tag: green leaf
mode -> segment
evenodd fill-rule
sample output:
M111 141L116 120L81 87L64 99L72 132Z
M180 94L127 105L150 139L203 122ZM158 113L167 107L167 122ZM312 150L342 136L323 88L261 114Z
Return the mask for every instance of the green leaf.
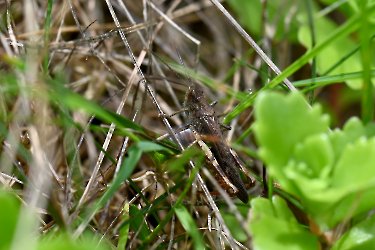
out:
M289 190L290 188L288 178L282 169L287 163L295 145L299 142L303 141L306 137L327 131L328 127L328 116L322 115L320 106L314 106L311 110L307 105L303 97L298 93L294 93L284 96L278 93L269 92L259 94L256 100L255 107L255 111L254 115L256 120L253 126L255 136L260 147L259 154L267 166L271 175L277 178L284 189Z
M51 90L46 96L53 102L58 102L69 109L76 110L83 110L90 115L94 114L100 119L110 124L113 123L120 129L125 127L133 129L139 131L143 132L143 128L139 124L135 123L130 120L123 117L110 110L106 109L94 102L86 99L80 95L71 91L67 89L62 86L62 82L54 81L47 79L50 83ZM121 130L134 141L138 141L141 140L128 130ZM38 91L30 91L30 93L38 93Z
M317 72L322 73L328 70L333 65L353 49L356 45L356 43L348 37L344 37L326 46L316 57L317 61ZM328 75L336 75L354 72L362 70L360 53L356 53L342 63ZM320 27L315 30L316 34L315 34L317 43L319 43L338 28L337 24L325 17L315 19L315 27ZM301 26L298 33L299 40L303 45L309 49L311 49L311 30L305 21L306 25ZM357 89L361 88L362 84L361 80L347 80L346 83L352 88ZM298 16L299 20L303 20L307 20L307 14L300 12Z
M120 228L119 233L119 238L117 248L120 249L125 249L129 234L130 225L128 224L127 224ZM130 216L129 214L130 210L129 203L126 203L124 207L123 215L121 221L122 222L126 221Z
M358 118L354 117L353 117L346 122L343 128L343 130L336 129L329 135L334 151L336 159L334 160L336 161L340 158L343 151L347 144L352 144L362 136L367 136L369 137L374 135L375 134L371 132L371 127L374 125L369 125L365 127L364 127L362 123Z
M350 218L359 214L363 212L367 212L375 207L374 201L373 197L375 197L375 188L370 188L363 191L354 190L343 199L336 203L332 203L331 208L326 211L315 217L323 221L323 220L327 222L330 227L347 218Z
M230 0L232 1L228 1L228 3L231 7L237 14L239 23L246 29L249 30L257 35L261 34L260 33L261 22L262 16L261 17L262 9L262 5L260 1L250 1Z
M139 214L139 209L134 205L130 205L129 210L130 217L131 216L135 216L135 219L130 222L130 225L132 229L136 232L138 231L141 226L140 233L139 231L138 238L142 241L146 239L146 238L150 233L144 219L143 215L140 212Z
M331 185L332 181L329 177L323 178L321 176L317 178L310 178L295 167L294 168L294 172L290 163L286 167L291 180L290 185L294 185L295 189L292 191L295 191L294 195L296 195L304 205L306 211L320 227L321 231L327 231L339 222L345 219L356 215L362 212L367 211L375 206L375 202L373 198L375 195L375 188L373 187L362 190L357 188L347 189L343 187L336 188ZM350 175L351 171L346 174Z
M6 191L0 191L0 233L2 240L0 240L0 250L10 249L10 247L15 231L17 223L17 219L19 214L20 208L20 202L15 197L15 196L5 192Z
M78 241L74 240L70 237L64 234L63 234L51 239L46 238L42 239L38 246L36 250L67 250L65 249L74 250L89 250L96 249L100 250L109 249L105 244L101 243L99 244L95 239L93 242L93 236L90 234L84 234L82 238L84 238L82 240Z
M358 6L356 1L340 1L340 4L339 6L335 5L332 5L338 2L337 0L321 0L321 2L325 4L330 10L333 10L337 8L345 14L348 15L350 15L358 11ZM327 6L330 5L331 5L333 6Z
M276 33L272 39L276 41L285 38L286 34L293 42L297 40L296 32L292 32L296 29L289 27L284 27L286 22L281 22L277 20L284 20L290 12L292 7L293 8L297 7L296 13L300 12L300 8L301 4L296 5L291 2L286 2L279 0L268 0L266 6L266 10L263 10L263 7L261 1L251 1L231 0L227 1L228 5L236 12L238 20L242 27L251 32L252 35L257 36L261 36L262 20L262 13L267 12L267 21L275 25ZM293 16L289 25L293 27L298 24L295 17Z
M291 75L307 63L331 44L341 39L359 28L361 19L361 12L354 15L342 25L326 36L323 40L318 43L310 50L305 53L305 54L295 61L288 67L279 75L278 75L270 82L264 87L262 88L261 92L272 89L282 82L285 78ZM246 96L239 105L237 105L235 109L228 113L223 122L224 124L228 124L233 118L239 114L248 107L253 104L254 99L257 95L257 93L252 93L254 94ZM367 6L366 11L371 15L375 10L375 4Z
M137 146L133 146L129 148L128 153L128 157L126 157L121 165L120 170L117 176L113 181L110 187L109 188L96 205L95 209L102 207L105 203L105 202L111 198L118 189L123 181L125 181L130 176L139 160L142 154L142 150L136 147Z
M332 132L328 131L328 121L316 106L309 110L299 94L290 94L286 96L274 93L261 93L256 102L254 132L259 144L259 154L266 164L269 171L285 191L296 196L304 205L307 212L315 221L323 232L330 229L340 221L369 210L375 206L375 200L371 197L375 195L375 150L374 123L364 126L357 118L353 118L346 123L343 131L336 129Z
M163 150L167 150L169 149L159 144L148 141L138 141L134 146L140 150L144 152L157 151Z
M375 170L374 166L375 160L375 138L373 138L368 140L364 137L362 137L353 144L349 144L345 149L342 154L342 156L339 160L332 174L332 188L341 188L349 190L357 189L358 190L363 189L370 186L374 186L375 182Z
M371 217L353 227L340 238L333 246L330 250L364 250L373 249L375 244L375 217L373 214Z
M374 84L371 80L371 69L374 65L372 56L373 50L371 44L372 37L371 35L374 31L373 23L371 21L374 17L366 8L370 1L360 1L360 11L362 15L361 23L361 27L359 30L359 36L361 43L360 51L362 61L363 73L363 78L360 86L362 89L361 115L362 120L364 124L368 124L373 120L374 116Z
M195 223L193 218L191 216L188 211L184 206L180 205L174 207L174 209L180 221L184 228L193 239L194 245L194 249L206 249L202 240L202 236L199 231L198 228Z
M153 161L157 169L159 170L161 164L162 165L163 164L170 158L174 155L169 149L163 146L162 145L147 141L143 141L139 142L138 147L142 148L148 155ZM161 152L154 152L156 151L163 151Z
M193 147L186 150L180 155L176 158L172 160L168 161L164 167L164 171L176 172L175 171L185 172L185 168L184 167L191 159L199 153L203 153L197 147Z
M302 143L297 143L293 152L294 160L301 163L298 167L303 167L299 170L305 171L305 174L311 178L315 178L319 177L322 178L326 178L331 170L331 168L334 162L334 153L331 144L327 135L325 134L317 134L306 138Z
M180 206L183 199L187 193L190 188L192 184L198 169L203 160L203 156L201 156L198 160L195 168L192 169L192 172L187 183L187 184L184 189L180 196L176 202L175 205L173 209L170 210L164 218L147 238L143 242L139 249L145 249L147 245L148 244L155 238L162 229L170 220L175 212L175 207L176 207ZM179 183L182 184L182 182Z
M270 250L277 249L300 250L314 250L319 249L318 244L317 237L300 225L296 220L286 203L281 197L275 196L272 201L262 198L256 198L251 200L251 206L253 209L252 219L250 223L250 230L253 236L254 249Z
M119 172L117 176L113 181L110 187L102 197L93 207L94 210L99 208L103 206L107 200L111 198L121 185L122 182L129 178L141 157L142 153L145 152L155 151L162 150L166 150L166 148L158 144L152 142L146 141L139 141L132 146L127 151L128 155L123 161L120 168Z
M247 240L247 236L243 230L240 226L238 221L232 212L228 211L229 212L221 212L223 218L229 230L232 234L233 238L241 242L245 242ZM249 208L247 206L247 212Z

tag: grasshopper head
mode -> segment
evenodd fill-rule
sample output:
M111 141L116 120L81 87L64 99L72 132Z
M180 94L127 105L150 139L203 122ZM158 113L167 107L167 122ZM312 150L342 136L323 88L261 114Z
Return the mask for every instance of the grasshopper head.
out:
M186 94L185 99L184 106L189 114L190 117L201 117L207 115L214 115L214 111L212 107L208 104L204 97L203 92L200 86L196 84L194 84L189 87L189 89Z
M185 103L195 103L199 102L199 99L204 99L204 97L203 92L201 88L198 84L194 84L190 86L188 92L186 94L185 99Z

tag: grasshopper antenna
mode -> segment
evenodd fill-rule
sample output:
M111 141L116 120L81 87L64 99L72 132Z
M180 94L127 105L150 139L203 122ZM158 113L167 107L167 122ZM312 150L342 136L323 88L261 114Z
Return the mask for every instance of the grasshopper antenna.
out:
M184 79L174 70L159 56L154 52L152 50L148 50L156 57L157 57L158 61L159 60L172 72L184 83L185 83L185 79ZM181 57L180 58L181 60Z
M194 84L190 78L188 74L187 70L183 61L180 53L177 46L176 45L176 50L180 60L180 62L183 67L187 78L190 84L191 85L193 85Z

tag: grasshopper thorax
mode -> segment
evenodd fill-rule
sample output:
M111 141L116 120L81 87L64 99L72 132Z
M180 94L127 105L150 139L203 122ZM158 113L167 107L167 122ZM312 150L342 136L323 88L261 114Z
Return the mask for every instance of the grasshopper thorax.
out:
M185 98L184 107L188 113L190 118L197 118L207 116L213 116L215 113L214 109L208 104L204 97L203 92L200 86L196 84L194 84L189 87L189 89L186 94Z

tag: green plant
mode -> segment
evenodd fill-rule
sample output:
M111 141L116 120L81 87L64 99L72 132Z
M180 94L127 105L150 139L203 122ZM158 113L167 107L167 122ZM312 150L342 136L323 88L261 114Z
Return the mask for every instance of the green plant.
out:
M87 250L95 248L101 250L109 249L105 244L101 244L98 246L97 240L92 233L85 234L79 241L75 241L65 233L61 232L52 236L42 238L39 242L36 235L28 235L28 233L23 233L22 227L25 227L28 222L33 220L33 218L26 218L29 216L20 216L20 212L26 213L21 206L20 201L10 193L4 192L0 192L0 233L2 237L2 241L0 243L0 249L3 250L11 249L30 248L38 250L56 249L57 250L69 249L74 250ZM26 220L21 222L21 218Z
M333 228L338 223L348 223L350 219L364 212L368 212L375 207L375 202L372 198L375 194L375 175L373 166L375 162L375 124L371 123L365 126L356 118L349 119L342 130L336 129L330 132L328 115L321 115L321 107L317 104L310 109L301 95L297 93L293 93L286 96L276 93L266 92L259 95L254 105L256 121L253 126L255 135L259 145L259 155L266 165L270 175L279 183L283 190L299 199L304 205L305 212L318 226L321 232L325 232ZM268 228L273 222L282 224L275 227L280 234L288 233L290 237L277 243L282 244L299 245L300 249L308 249L314 237L302 229L290 213L285 212L286 204L277 199L272 202L265 202L258 198L252 200L252 206L255 210L253 220L250 224L258 246L269 244L261 228ZM348 240L353 240L367 246L373 237L364 238L359 234L356 239L354 235ZM368 222L366 220L346 233L349 234ZM373 232L375 225L367 225L366 229ZM301 233L311 240L306 241L299 238ZM315 247L310 249L318 249L317 239L315 238ZM336 244L347 244L344 239Z
M374 1L294 0L241 1L227 0L225 6L235 18L225 17L217 10L204 2L156 1L121 1L115 6L107 0L108 9L99 1L48 1L46 5L9 0L0 11L0 68L0 239L0 249L32 247L36 249L151 249L211 249L243 247L257 249L372 249L374 244L374 185L375 141L373 76ZM205 165L205 156L200 147L188 147L188 138L183 152L175 139L160 135L166 133L175 134L171 127L184 126L185 116L176 116L166 119L163 114L180 110L189 84L182 76L188 76L200 85L207 100L219 102L215 109L220 121L232 127L230 144L260 183L249 191L250 203L246 204L227 196ZM259 58L255 51L229 23L237 19L268 56L268 63L276 64L282 71L274 74ZM268 183L262 183L261 160L268 172ZM177 46L187 67L182 66L173 50ZM268 199L258 197L263 187L268 187ZM307 217L310 223L301 224L295 214ZM180 74L178 80L172 69ZM301 95L308 93L308 101ZM120 26L125 34L119 35Z

